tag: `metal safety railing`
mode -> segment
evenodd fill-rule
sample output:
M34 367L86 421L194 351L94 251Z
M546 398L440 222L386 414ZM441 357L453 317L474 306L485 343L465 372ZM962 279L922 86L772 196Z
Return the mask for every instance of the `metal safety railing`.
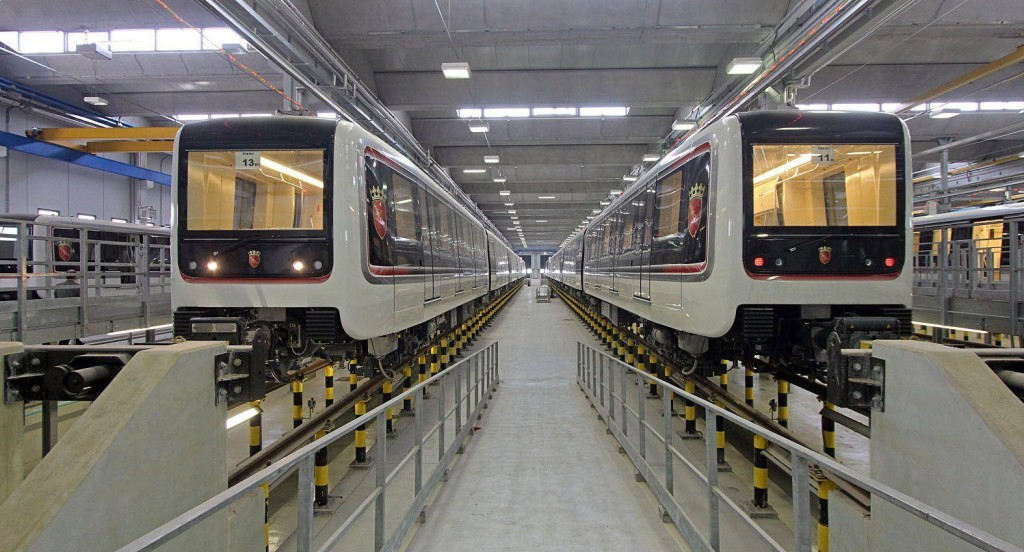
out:
M478 417L500 380L498 365L498 346L495 342L474 353L342 426L332 431L121 548L120 552L140 552L156 549L255 490L293 472L298 470L296 549L301 552L313 550L329 551L349 534L360 516L374 506L374 551L392 551L398 549L424 511L428 498L446 474L456 455L474 429L474 419ZM367 422L375 423L377 438L372 450L375 485L368 495L330 535L315 547L314 520L314 470L316 453L341 439L365 430ZM388 410L400 408L407 397L415 400L414 442L410 451L389 471L389 447L384 431ZM414 486L410 504L398 524L387 535L388 487L411 461L414 467ZM427 387L435 384L438 401L437 415L431 426L423 407ZM435 435L437 439L437 463L429 474L424 473L424 457L426 446ZM453 416L455 434L449 445L445 433ZM454 403L450 409L445 397L447 388L454 388Z
M834 460L767 430L712 403L585 344L577 342L577 381L641 477L645 480L663 509L663 514L671 520L694 551L722 550L722 506L736 516L772 550L812 551L810 494L810 468L815 464L827 474L863 489L871 494L981 550L1023 552L1020 548L870 478L856 473ZM778 542L740 505L719 484L719 437L716 431L705 431L703 436L706 447L703 469L689 460L673 443L674 430L673 403L678 398L704 409L706 428L718 428L721 421L727 421L753 434L756 451L763 451L768 443L788 453L791 470L792 546L788 547ZM683 496L675 491L676 481L674 470L681 464L703 482L706 489L707 526L699 526L678 500ZM656 387L660 395L661 430L650 422L645 407L647 384ZM648 437L654 440L653 448L664 455L660 471L649 453ZM636 406L630 404L630 382L636 383ZM637 432L636 443L630 436L630 431Z
M133 225L95 224L85 220L49 221L0 218L0 339L30 343L48 342L100 334L124 329L146 327L170 321L171 260L169 229Z

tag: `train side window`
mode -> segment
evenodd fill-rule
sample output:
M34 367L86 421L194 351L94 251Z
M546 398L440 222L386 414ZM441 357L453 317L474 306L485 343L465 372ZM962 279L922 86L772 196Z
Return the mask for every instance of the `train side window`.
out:
M622 251L624 252L632 250L633 244L633 224L631 211L621 207L616 213L615 218L619 220L622 227Z

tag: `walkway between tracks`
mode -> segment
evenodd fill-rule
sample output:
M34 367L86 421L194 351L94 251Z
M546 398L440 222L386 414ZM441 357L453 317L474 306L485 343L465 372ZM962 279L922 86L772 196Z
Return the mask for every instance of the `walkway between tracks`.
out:
M612 550L684 550L688 549L672 525L661 522L656 501L642 483L634 482L632 465L619 453L576 383L576 341L591 342L591 338L558 299L538 305L534 299L535 287L524 287L485 337L500 341L501 384L476 436L428 512L426 522L415 531L409 550Z

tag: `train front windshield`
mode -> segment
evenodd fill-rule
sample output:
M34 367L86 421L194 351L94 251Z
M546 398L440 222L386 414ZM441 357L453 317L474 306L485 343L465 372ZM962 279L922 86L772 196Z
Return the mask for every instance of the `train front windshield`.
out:
M755 227L893 227L898 224L897 207L896 145L817 144L753 144L753 223Z
M187 158L187 203L186 228L190 231L254 231L323 230L325 221L324 198L324 150L214 151L190 151Z

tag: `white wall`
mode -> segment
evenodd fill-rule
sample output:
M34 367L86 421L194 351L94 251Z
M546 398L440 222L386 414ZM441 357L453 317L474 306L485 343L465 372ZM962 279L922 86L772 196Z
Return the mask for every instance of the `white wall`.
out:
M63 215L75 216L78 212L92 214L103 220L109 220L113 217L134 220L136 211L131 204L132 179L64 162L8 150L6 157L0 157L0 212L17 213L35 213L38 208L58 210ZM140 189L138 205L153 205L161 224L170 224L170 188L157 184L136 184ZM65 126L57 122L34 114L27 114L19 109L11 109L9 113L9 126L0 128L22 136L26 129ZM170 173L170 157L162 154L147 154L147 168ZM110 159L130 163L132 154L104 154ZM0 125L6 121L5 109L0 109Z

